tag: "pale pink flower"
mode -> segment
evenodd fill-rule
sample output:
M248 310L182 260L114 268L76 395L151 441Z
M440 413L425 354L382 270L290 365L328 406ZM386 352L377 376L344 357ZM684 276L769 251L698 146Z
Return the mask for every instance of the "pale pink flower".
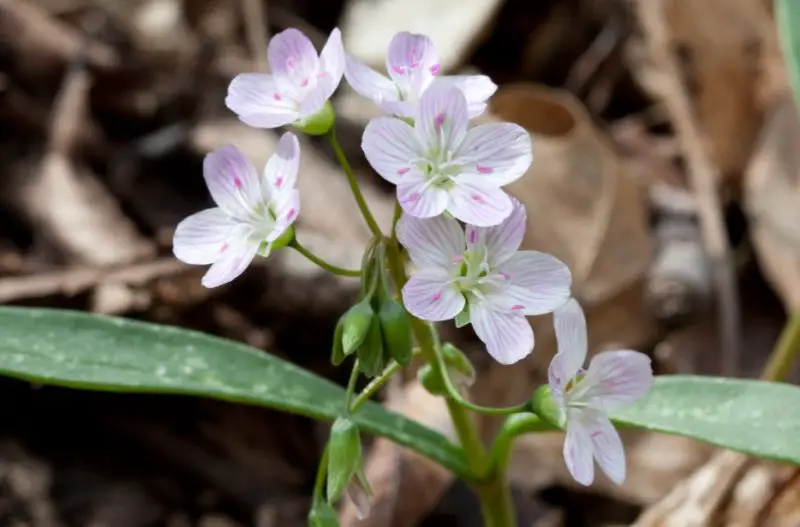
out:
M297 29L289 28L275 35L270 41L268 47L268 60L271 74L247 73L237 75L230 84L225 103L246 124L259 128L274 128L295 123L300 123L322 110L326 103L340 83L344 69L344 51L339 28L333 30L319 56L309 39Z
M257 254L268 256L275 241L290 228L300 211L299 194L295 186L299 162L299 142L295 135L286 132L280 139L276 151L269 159L261 177L240 150L233 146L223 146L205 156L203 168L205 181L217 206L194 214L181 221L174 234L173 251L177 258L189 264L211 266L201 281L209 289L229 282L241 274Z
M496 225L508 217L512 210L511 199L501 187L521 177L529 167L532 160L531 140L526 130L515 124L507 123L487 124L468 129L467 102L459 89L434 87L425 91L421 99L419 112L413 126L403 120L389 117L380 117L369 121L362 138L362 148L368 161L380 176L397 186L397 198L405 213L420 218L436 217L446 211L463 222L482 227Z
M643 397L653 384L652 360L643 353L627 350L601 352L594 356L587 371L583 371L582 367L587 355L587 334L585 317L579 303L572 298L553 313L558 350L549 367L549 386L553 397L561 411L561 425L566 428L566 437L563 452L568 469L577 482L589 486L594 480L594 459L611 480L620 485L625 480L626 466L623 446L620 436L608 417L608 412L628 405Z
M478 116L485 111L487 101L498 88L486 75L438 76L441 69L433 42L427 36L405 32L395 34L389 45L386 66L389 77L380 74L348 54L346 55L345 76L349 84L361 95L373 100L381 109L398 117L414 118L420 98L427 88L433 84L458 88L465 94L469 118Z
M397 237L406 249L416 269L402 291L405 307L416 317L430 321L442 321L455 318L458 326L470 323L492 357L502 364L516 363L533 351L534 335L526 316L549 313L564 303L570 296L571 275L567 266L553 256L537 251L519 251L526 225L526 212L521 203L513 199L513 213L500 225L484 228L467 225L464 230L454 219L442 216L425 220L404 214L397 224Z

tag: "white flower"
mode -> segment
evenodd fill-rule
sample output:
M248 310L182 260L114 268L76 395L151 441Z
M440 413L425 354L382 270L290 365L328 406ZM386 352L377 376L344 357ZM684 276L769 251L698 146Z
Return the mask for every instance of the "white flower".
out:
M584 485L590 485L594 479L594 459L611 480L620 485L625 480L626 466L623 445L619 435L608 417L608 411L627 406L644 396L653 384L651 361L644 353L627 350L601 352L595 356L585 372L581 369L587 354L587 334L585 317L577 301L572 299L554 312L554 319L558 350L549 367L549 385L553 397L561 409L562 425L566 427L566 436L563 453L568 468L575 480Z

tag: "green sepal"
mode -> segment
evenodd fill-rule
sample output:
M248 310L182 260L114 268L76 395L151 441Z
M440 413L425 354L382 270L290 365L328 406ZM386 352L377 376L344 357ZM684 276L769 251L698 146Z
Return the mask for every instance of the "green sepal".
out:
M465 307L462 311L458 313L454 319L455 325L457 328L461 328L465 326L470 323L470 317L468 307Z
M366 377L374 377L380 374L385 366L386 360L380 321L378 317L373 317L366 338L356 352L358 357L359 369Z
M336 324L333 336L331 359L332 364L336 366L340 365L344 360L346 356L342 342L344 323L344 317L340 317Z
M541 385L534 393L530 401L532 411L540 418L547 423L560 429L564 429L565 419L563 411L553 397L548 385Z
M342 349L344 356L348 356L358 349L364 343L367 338L374 319L374 312L368 298L367 298L350 307L346 313L342 316L343 324L343 329L341 337L342 345Z
M442 345L441 351L451 379L458 383L466 386L470 386L474 383L476 375L474 367L471 362L462 351L449 342Z
M332 503L339 499L349 484L351 479L359 471L363 464L362 459L362 449L359 431L357 425L350 419L346 417L338 417L331 426L329 445L326 494L328 502Z
M322 500L314 502L308 516L308 527L339 527L338 515L332 506L328 503Z
M271 246L271 250L274 251L284 248L292 244L295 240L295 230L291 224L279 237L272 242Z
M445 396L447 392L443 383L440 375L434 371L430 364L425 364L418 369L417 376L418 380L423 387L431 394L435 396Z
M406 367L411 361L413 354L412 332L409 318L403 306L390 295L386 295L382 302L378 316L380 321L384 347L390 357Z
M326 101L323 107L317 112L301 121L294 124L295 128L304 133L311 136L317 136L324 135L332 129L335 121L335 113L330 101Z

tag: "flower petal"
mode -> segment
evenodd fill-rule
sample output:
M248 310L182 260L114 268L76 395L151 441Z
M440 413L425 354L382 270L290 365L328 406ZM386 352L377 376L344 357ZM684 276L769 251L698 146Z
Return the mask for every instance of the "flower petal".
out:
M449 276L445 270L438 268L425 268L414 273L403 288L402 293L404 305L411 314L420 319L431 321L442 321L452 319L464 308L465 302L464 296L449 282Z
M222 209L216 207L201 211L187 217L178 224L175 231L173 241L173 253L180 260L188 264L199 265L211 264L219 257L230 232L236 224Z
M292 225L299 215L300 211L300 192L296 189L292 189L278 194L274 202L274 208L276 219L273 231L266 236L265 240L270 243L274 241L279 237Z
M344 74L347 81L354 90L359 94L376 102L387 101L393 101L399 99L399 94L393 82L388 78L375 71L348 54L347 53L346 58Z
M556 353L552 359L548 369L548 383L551 394L563 412L565 408L565 402L564 398L566 387L570 380L574 377L576 372L571 371L571 367L568 365L564 354Z
M584 401L596 407L606 410L611 410L626 406L636 401L645 395L652 386L653 378L651 359L645 354L630 350L601 352L592 359L583 382L578 383L573 394L574 399Z
M215 202L225 213L234 218L245 221L252 217L257 204L261 202L262 195L258 176L254 168L244 154L237 147L230 145L223 145L205 156L203 163L203 175L210 193Z
M433 86L422 94L419 103L418 111L415 121L415 128L427 150L432 149L455 151L467 135L468 117L466 107L466 101L462 92L455 88L437 88Z
M392 39L389 45L387 56L387 70L405 98L415 99L419 97L432 82L439 71L438 57L432 42L427 36L405 32L399 32Z
M455 180L455 187L449 191L450 201L447 209L455 217L468 224L481 227L486 227L498 225L510 215L513 209L512 203L508 195L501 189L495 186L474 184L463 181L459 176Z
M499 186L505 185L520 178L529 168L533 158L530 134L519 125L507 123L481 125L469 130L464 140L459 146L455 156L463 164L461 177L480 183L484 182Z
M575 377L585 362L588 346L586 322L583 311L575 299L571 298L559 308L554 311L554 326L559 356L562 356L559 373L565 383Z
M581 410L581 420L588 431L593 445L593 455L600 467L613 482L619 485L624 482L626 475L626 462L623 444L619 434L604 412L591 409Z
M267 53L270 70L276 77L286 80L298 89L307 85L315 79L319 70L320 62L316 51L310 40L300 31L292 27L276 34L269 42Z
M486 345L488 353L501 364L508 365L515 363L529 355L534 349L534 336L532 328L525 317L521 315L499 312L494 310L485 302L469 303L470 321L477 335Z
M341 32L338 28L334 28L329 37L320 54L320 66L319 77L328 79L326 86L326 100L332 95L340 83L345 69L345 54L341 36Z
M496 226L485 228L479 228L479 237L483 239L487 250L490 266L495 267L509 260L518 250L522 242L526 226L526 209L514 196L509 196L512 206L512 212L503 222Z
M407 250L412 261L417 268L436 267L446 269L453 265L456 259L464 253L464 234L462 229L456 221L442 215L426 219L417 218L404 213L397 222L396 233L399 241Z
M202 285L208 288L217 287L231 281L240 275L252 261L258 249L258 244L252 243L249 239L251 228L243 224L238 224L228 236L228 246L219 259L214 262L201 280Z
M419 157L421 149L412 127L403 121L395 118L381 117L370 120L366 127L362 137L362 149L368 162L379 175L391 183L397 184L414 177L414 173L418 174L415 179L421 178L418 169L411 163L414 159Z
M411 102L413 101L387 100L389 99L378 102L378 107L389 114L403 118L409 118L413 119L417 116L419 107L419 101Z
M300 119L304 120L321 111L336 87L332 79L325 77L319 79L314 87L303 94L300 102L298 111Z
M470 118L473 118L484 113L488 99L497 91L497 86L487 75L455 75L451 76L439 76L433 83L437 85L445 85L458 88L464 93L467 104L467 110Z
M496 269L506 277L510 286L505 289L504 293L515 308L527 316L533 316L549 313L561 306L570 298L571 276L569 269L565 264L553 256L546 253L535 251L519 251Z
M574 479L579 483L586 486L591 485L594 480L593 444L590 431L586 427L581 417L582 411L573 409L568 411L566 436L563 449L563 453L568 470Z
M397 199L404 211L410 215L420 218L429 218L443 213L447 207L448 203L448 195L446 191L440 188L432 186L422 179L416 179L416 181L404 182L397 187ZM405 175L408 176L421 177L418 172L412 171Z
M236 76L230 84L225 101L226 106L238 116L240 120L252 127L270 129L286 125L298 119L297 104L292 93L288 93L280 87L272 75L252 73L245 73Z
M269 158L263 172L262 185L262 195L268 202L273 195L295 188L300 159L300 148L298 139L291 131L282 135L273 154Z

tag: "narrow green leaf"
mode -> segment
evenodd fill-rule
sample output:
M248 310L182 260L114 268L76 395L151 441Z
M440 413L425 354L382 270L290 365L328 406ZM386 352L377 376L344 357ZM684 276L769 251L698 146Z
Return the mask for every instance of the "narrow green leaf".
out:
M800 0L775 0L775 11L783 56L793 90L795 103L800 107Z
M341 387L278 358L242 344L194 331L125 319L64 310L0 307L0 374L42 383L81 389L118 392L181 394L201 396L268 407L323 420L334 420L344 409L345 393ZM377 403L368 402L353 417L361 430L390 439L420 452L465 478L469 477L468 465L461 449L439 433L387 410Z
M800 387L789 384L752 380L694 376L668 375L656 377L655 384L647 396L632 406L613 412L612 419L617 423L693 438L718 446L764 458L800 464Z

